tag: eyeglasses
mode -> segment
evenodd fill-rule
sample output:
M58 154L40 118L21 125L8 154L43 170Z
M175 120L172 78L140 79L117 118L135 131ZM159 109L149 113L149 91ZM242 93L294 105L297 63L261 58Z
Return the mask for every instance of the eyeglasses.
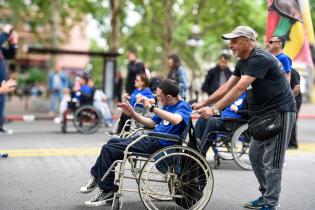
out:
M272 44L276 42L281 42L278 40L271 40L267 42L270 44Z

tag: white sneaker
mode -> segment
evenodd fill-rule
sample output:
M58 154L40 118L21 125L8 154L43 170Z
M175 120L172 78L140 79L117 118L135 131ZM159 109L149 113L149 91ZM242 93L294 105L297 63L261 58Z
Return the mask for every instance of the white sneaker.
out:
M11 134L13 133L13 130L11 129L7 129L2 127L1 129L0 127L0 133Z
M85 205L91 207L95 207L99 206L112 204L113 199L114 195L113 191L112 191L108 193L104 193L101 189L99 193L100 194L98 194L90 200L85 202Z
M61 121L61 117L56 117L55 116L54 121L56 124L60 124L62 120Z
M105 126L108 127L112 127L114 125L110 122L105 122Z
M92 174L89 179L87 184L86 185L81 187L80 189L80 193L84 194L92 192L97 186L96 179Z

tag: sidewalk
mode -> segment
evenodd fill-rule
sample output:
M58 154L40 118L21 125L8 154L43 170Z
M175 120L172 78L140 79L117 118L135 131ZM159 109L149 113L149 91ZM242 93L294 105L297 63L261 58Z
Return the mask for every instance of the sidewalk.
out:
M43 98L29 98L27 103L26 99L21 99L15 96L7 101L5 115L8 120L16 121L20 121L25 120L23 121L44 120L51 120L55 117L49 115L49 103L50 105L49 99ZM299 119L315 119L315 104L308 103L304 103L301 107L299 114ZM112 110L114 120L120 116L121 111L117 109ZM29 111L25 111L27 107Z

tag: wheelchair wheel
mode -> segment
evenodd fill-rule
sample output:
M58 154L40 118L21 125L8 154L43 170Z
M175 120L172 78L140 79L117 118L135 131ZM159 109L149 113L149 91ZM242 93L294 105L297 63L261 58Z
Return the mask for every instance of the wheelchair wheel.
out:
M195 209L203 209L207 204L212 194L213 188L213 177L212 172L206 160L203 156L193 149L181 146L171 146L162 149L150 156L142 168L139 178L139 184L138 186L141 199L147 209Z
M92 133L96 132L99 128L101 124L102 120L102 118L100 114L93 106L89 105L84 105L76 110L74 114L74 125L79 132L84 133Z
M232 145L232 153L234 160L238 166L239 166L243 169L248 170L252 170L252 167L249 158L249 154L250 136L248 130L248 124L241 125L234 133L231 141Z
M211 146L212 149L215 157L224 160L233 160L233 157L231 153L231 136L224 132L220 133L217 132L209 135L212 135L209 137L213 143ZM209 148L210 150L210 147Z

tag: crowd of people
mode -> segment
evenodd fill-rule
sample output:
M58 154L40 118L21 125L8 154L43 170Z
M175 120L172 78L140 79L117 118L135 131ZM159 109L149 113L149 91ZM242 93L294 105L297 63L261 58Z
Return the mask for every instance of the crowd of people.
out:
M275 114L280 128L276 132L262 131L252 136L249 152L249 157L259 185L260 196L256 199L245 203L245 207L253 209L269 210L278 209L280 196L282 171L287 147L292 144L297 149L296 137L291 133L295 124L296 115L299 105L296 96L300 96L299 83L299 76L292 67L292 63L289 57L282 52L285 42L281 37L272 37L267 44L267 51L256 47L257 32L248 26L238 26L230 33L222 35L223 39L230 41L229 45L234 56L240 58L236 64L235 69L232 73L227 64L229 56L221 55L217 66L208 71L202 90L210 95L206 100L192 104L191 108L198 112L200 116L195 126L195 133L202 147L206 142L206 134L212 130L220 130L225 118L240 118L244 113L249 120L249 130L258 123L260 118ZM128 102L120 103L124 115L132 118L152 128L158 123L157 130L168 133L172 133L184 129L175 127L184 122L183 126L187 125L186 121L191 113L190 105L185 101L186 97L187 81L186 73L177 55L173 54L168 57L168 62L170 69L167 80L163 80L158 87L156 92L158 99L162 103L163 107L156 107L146 96L142 96L144 108L155 114L150 118L145 118L136 112ZM124 150L128 144L135 140L135 138L125 139L118 139L114 138L104 145L95 165L91 169L89 182L80 189L81 193L88 193L92 191L98 186L100 189L100 193L84 204L88 206L96 206L106 204L113 198L113 174L107 177L105 181L100 180L113 161L121 159ZM173 144L169 142L153 142L146 139L136 144L132 151L151 153L162 147ZM130 62L134 65L128 73L129 78L134 73L134 78L140 72L145 75L144 66L136 57ZM264 132L270 132L268 138L260 139ZM162 128L167 125L175 126L174 130ZM129 90L134 90L129 85ZM296 139L290 142L290 138ZM132 65L129 62L128 67ZM200 151L205 154L204 150Z
M188 88L188 81L185 68L184 68L178 55L174 54L169 55L167 61L169 72L166 79L150 74L148 68L138 57L134 49L128 50L128 57L127 74L123 98L122 96L122 76L118 71L114 83L118 86L114 95L118 101L117 105L123 112L120 118L119 133L127 119L133 118L137 121L158 132L180 136L187 126L193 109L201 115L196 124L196 136L200 141L202 145L206 143L206 135L210 130L221 130L224 117L241 118L243 109L247 109L246 115L249 119L249 129L259 123L259 119L273 114L279 122L279 129L267 138L261 140L259 136L264 134L252 135L250 144L249 157L259 185L260 196L256 199L245 203L245 207L254 209L269 210L276 209L279 204L281 186L282 170L285 158L285 154L287 147L298 148L296 136L296 116L301 104L300 78L298 72L292 68L292 60L281 51L285 45L284 37L273 36L267 41L266 51L256 46L257 35L256 31L248 26L238 26L230 33L222 35L222 39L228 40L233 56L239 58L232 73L228 66L229 55L224 54L220 55L218 64L207 72L202 89L209 96L205 100L191 104L186 101L186 92ZM54 120L60 124L63 114L67 108L68 101L74 99L83 104L85 100L93 100L93 104L102 114L105 126L111 126L112 122L111 112L106 102L107 98L102 91L96 90L95 83L89 75L77 75L73 81L69 80L58 64L54 72L49 75L49 87L51 99L51 112L61 115ZM134 137L129 138L112 138L103 146L100 154L90 172L90 178L87 184L80 189L80 193L88 193L98 187L101 193L84 203L88 206L97 206L110 203L114 193L114 173L110 173L103 182L101 179L113 162L122 159L124 149L137 138ZM3 123L3 111L5 100L5 94L15 89L16 85L15 81L7 78L6 59L14 58L17 41L17 34L12 30L12 26L6 25L0 35L0 44L8 42L8 48L2 47L0 53L0 132L4 132ZM154 141L149 138L145 138L130 148L133 152L151 153L175 143L165 140ZM154 114L151 118L145 117L136 111L137 106ZM7 154L1 154L3 158Z

